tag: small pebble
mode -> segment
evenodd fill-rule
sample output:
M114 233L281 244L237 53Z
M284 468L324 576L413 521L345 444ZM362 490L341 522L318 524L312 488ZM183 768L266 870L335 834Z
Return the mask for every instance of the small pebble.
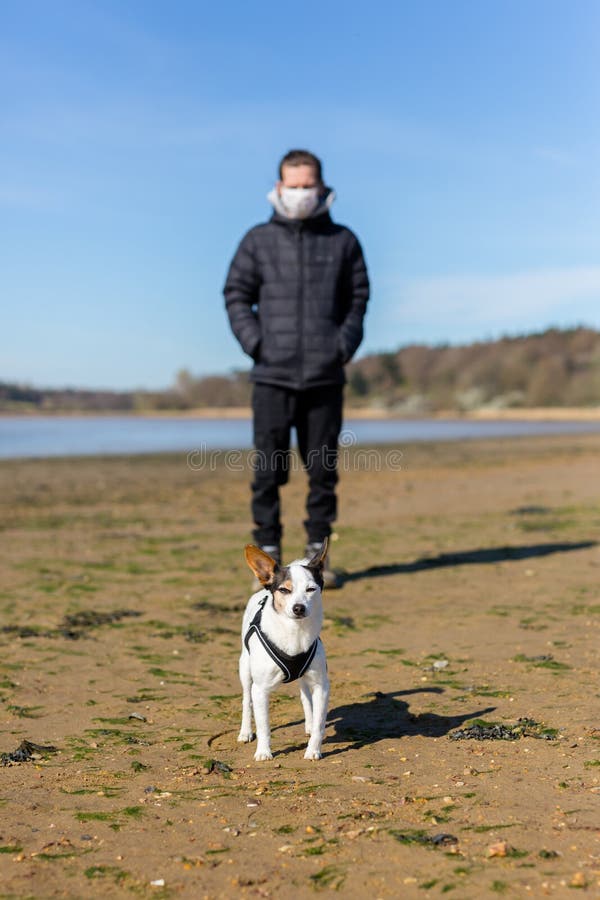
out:
M505 841L501 841L496 843L489 846L487 852L488 858L497 857L506 857L509 850L509 844Z

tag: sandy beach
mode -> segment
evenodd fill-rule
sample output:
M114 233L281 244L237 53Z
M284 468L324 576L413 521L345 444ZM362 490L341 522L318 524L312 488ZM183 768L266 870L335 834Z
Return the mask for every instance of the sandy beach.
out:
M545 897L600 896L600 724L598 720L600 435L403 445L400 465L389 465L388 448L369 455L354 449L345 456L340 485L340 517L331 554L345 581L341 590L325 594L325 643L333 689L322 761L306 762L297 686L283 685L272 701L274 761L254 763L252 746L236 743L241 703L237 671L241 614L251 585L242 550L249 537L247 467L188 468L185 454L1 462L0 717L0 868L1 898L302 898L323 895L419 898ZM286 560L301 552L304 482L301 470L284 491ZM55 750L30 748L14 754L23 741Z

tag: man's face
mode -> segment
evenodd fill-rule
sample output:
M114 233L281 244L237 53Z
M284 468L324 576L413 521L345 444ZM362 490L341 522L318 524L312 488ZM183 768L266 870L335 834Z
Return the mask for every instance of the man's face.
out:
M282 169L282 179L277 182L277 190L279 194L281 187L296 188L306 188L321 187L315 170L313 166L307 164L295 165L297 166L284 165Z

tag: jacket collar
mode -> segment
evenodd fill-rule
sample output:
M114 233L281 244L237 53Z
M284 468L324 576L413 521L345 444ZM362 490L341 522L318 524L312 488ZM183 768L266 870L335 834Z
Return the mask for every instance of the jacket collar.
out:
M282 226L296 233L303 231L319 231L325 224L333 222L328 212L302 220L294 220L280 214L275 210L270 219L270 221Z
M335 191L331 187L326 187L325 192L320 200L319 204L312 214L307 219L292 219L287 216L284 207L275 187L268 193L267 198L273 207L274 211L271 217L271 221L284 225L295 231L299 231L311 228L312 223L318 226L330 221L331 220L329 211L336 197Z

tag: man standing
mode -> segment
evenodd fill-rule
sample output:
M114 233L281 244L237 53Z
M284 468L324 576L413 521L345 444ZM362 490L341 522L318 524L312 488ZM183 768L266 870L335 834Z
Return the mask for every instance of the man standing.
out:
M329 534L336 516L337 446L342 420L343 368L356 351L363 337L363 321L370 288L361 246L349 228L334 223L328 213L336 194L323 184L321 161L309 151L292 150L281 160L277 184L267 197L275 209L269 221L251 229L243 238L228 269L224 292L231 327L243 350L255 361L252 371L255 460L252 488L253 540L279 562L281 558L280 486L287 482L291 427L296 429L298 448L310 482L306 508L307 556L311 557ZM324 574L325 587L337 587L335 575L327 562Z

